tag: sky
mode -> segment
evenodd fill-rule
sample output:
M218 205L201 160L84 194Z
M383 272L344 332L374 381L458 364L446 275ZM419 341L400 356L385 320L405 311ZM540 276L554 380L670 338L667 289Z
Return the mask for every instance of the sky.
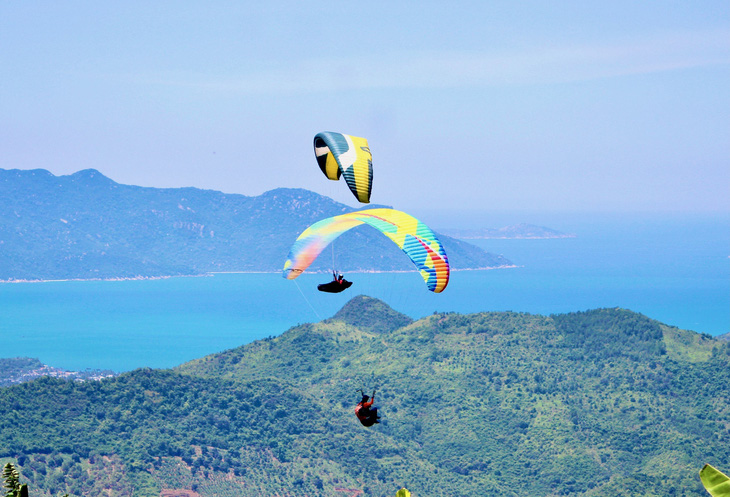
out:
M318 171L311 140L319 131L336 131L367 138L374 157L373 202L413 212L432 209L453 211L730 212L730 4L727 0L586 2L536 1L413 2L187 1L38 1L0 2L0 169L46 169L59 176L93 167L119 183L158 187L196 187L254 196L278 187L305 188L355 206L344 182L330 182Z

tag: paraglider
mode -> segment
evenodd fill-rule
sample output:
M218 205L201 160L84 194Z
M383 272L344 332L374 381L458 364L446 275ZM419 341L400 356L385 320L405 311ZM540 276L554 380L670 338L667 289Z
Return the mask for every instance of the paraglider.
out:
M338 274L337 272L333 271L333 280L327 283L318 285L318 290L323 292L332 293L339 293L345 290L351 286L352 282L345 280L342 274Z
M378 407L373 407L376 392L374 389L373 392L372 397L368 397L361 389L360 391L362 398L355 408L355 414L363 426L370 427L379 422L380 417L378 414Z
M345 180L354 196L362 203L369 203L371 194L373 174L372 157L367 139L334 132L322 132L314 136L314 149L318 165L327 178L331 180L339 180L340 176L344 176Z
M340 235L355 227L366 224L376 229L396 243L410 259L419 271L430 291L440 294L446 287L449 280L450 268L447 255L440 242L429 228L417 219L401 211L385 208L380 208L353 212L324 219L312 225L299 235L291 248L283 269L283 276L288 279L295 279L307 269L323 250L329 244Z

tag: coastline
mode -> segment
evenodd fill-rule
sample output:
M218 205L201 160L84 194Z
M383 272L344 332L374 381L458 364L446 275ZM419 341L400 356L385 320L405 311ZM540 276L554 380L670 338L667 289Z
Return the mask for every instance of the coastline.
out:
M203 274L177 275L142 276L126 277L96 278L79 278L57 279L16 279L0 280L0 284L29 283L41 283L64 282L98 281L127 281L150 280L158 280L182 277L190 278L191 277L207 277L212 276L212 273L205 273Z
M122 281L163 280L163 279L182 278L212 277L218 274L280 274L280 271L218 271L199 274L178 275L142 276L128 277L94 278L43 279L18 279L0 280L0 284L39 283L103 281L107 282ZM525 266L515 265L496 266L475 268L452 268L451 272L474 271L487 271L491 270L520 268ZM413 270L354 270L347 273L350 274L366 274L409 273ZM308 274L329 274L331 271L307 271Z
M566 235L546 236L466 236L452 237L457 238L460 240L545 240L556 239L577 238L576 234L564 234Z

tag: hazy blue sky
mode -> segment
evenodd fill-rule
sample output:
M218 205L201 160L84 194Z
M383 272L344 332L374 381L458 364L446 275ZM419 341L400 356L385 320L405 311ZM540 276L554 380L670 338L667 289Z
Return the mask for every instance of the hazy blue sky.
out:
M374 155L375 177L372 201L412 211L440 204L449 209L626 211L631 210L730 211L730 3L726 1L618 1L330 2L32 1L0 2L0 168L44 168L61 175L92 167L121 183L161 187L194 186L253 196L277 187L303 187L354 204L344 183L328 182L317 169L311 140L318 131L338 131L368 138Z

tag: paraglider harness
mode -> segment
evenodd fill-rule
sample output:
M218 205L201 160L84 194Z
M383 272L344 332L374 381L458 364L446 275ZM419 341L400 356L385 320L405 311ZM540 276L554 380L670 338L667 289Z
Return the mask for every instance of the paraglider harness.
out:
M368 397L361 388L360 391L362 398L355 408L355 414L363 426L370 427L379 422L380 417L378 414L378 407L373 407L374 400L376 391L374 389L373 392L372 397Z
M318 290L323 292L332 293L339 293L345 290L351 286L352 282L345 280L342 274L339 274L335 271L333 271L333 280L327 283L318 285Z

